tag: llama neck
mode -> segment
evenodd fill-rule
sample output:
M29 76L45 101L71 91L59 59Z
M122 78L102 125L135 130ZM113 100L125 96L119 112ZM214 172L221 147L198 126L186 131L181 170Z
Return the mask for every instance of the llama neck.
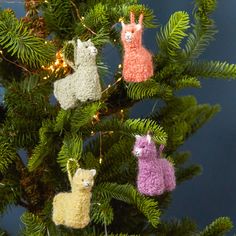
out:
M144 156L139 157L139 165L143 166L144 165L150 165L153 161L155 162L159 156L158 155L157 151L156 150L152 150L154 151L147 153L149 154L142 155Z
M72 188L71 193L74 194L79 197L87 195L85 196L90 195L91 195L91 192L87 190L75 189Z

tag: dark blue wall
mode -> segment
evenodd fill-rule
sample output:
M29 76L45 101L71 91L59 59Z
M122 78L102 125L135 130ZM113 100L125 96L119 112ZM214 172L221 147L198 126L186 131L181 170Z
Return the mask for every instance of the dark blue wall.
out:
M200 103L221 104L222 110L215 118L208 123L184 144L181 150L190 150L192 154L191 162L203 165L203 174L200 176L177 187L173 194L173 201L168 212L163 217L167 219L175 217L179 218L186 216L194 218L201 227L207 224L215 218L219 216L230 216L236 225L236 209L235 196L236 174L235 170L236 162L236 145L234 144L236 137L236 91L236 81L226 81L207 79L202 79L202 89L190 89L186 90L181 94L194 94ZM235 15L236 4L236 0L219 0L218 9L214 15L219 31L215 40L208 48L201 59L226 60L232 63L236 63L236 13ZM172 1L174 0L147 0L142 2L153 8L158 19L158 22L164 24L168 19L171 13L178 10L186 10L191 14L193 5L192 1L186 0ZM13 235L17 235L19 224L18 218L22 211L21 207L11 211L0 220L0 227L5 227ZM156 30L145 30L144 40L146 47L154 52L158 51L155 44L155 34ZM133 116L137 117L145 112L150 113L154 103L150 102L148 104L136 106L133 112ZM109 48L104 51L104 54L108 54L107 61L114 63L112 67L116 66L119 62L119 57L114 61L113 49ZM17 10L18 16L22 14L22 5L18 4L3 4L3 7L10 7Z

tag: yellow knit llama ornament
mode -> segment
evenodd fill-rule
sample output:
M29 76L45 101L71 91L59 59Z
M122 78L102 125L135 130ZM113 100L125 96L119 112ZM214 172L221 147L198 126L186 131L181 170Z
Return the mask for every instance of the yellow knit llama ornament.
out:
M90 220L90 215L89 217L90 209L90 202L92 194L91 192L94 182L94 177L96 173L96 169L87 170L79 168L73 177L74 178L70 177L70 173L68 173L71 185L71 193L60 193L55 196L53 200L53 212L52 216L53 222L57 225L64 225L76 229L83 228L89 224Z

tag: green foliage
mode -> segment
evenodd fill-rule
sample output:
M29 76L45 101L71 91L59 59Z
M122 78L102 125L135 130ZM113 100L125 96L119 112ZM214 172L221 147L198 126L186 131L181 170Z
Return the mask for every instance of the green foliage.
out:
M204 124L216 113L219 111L219 105L211 106L207 104L202 105L198 105L196 99L190 95L185 97L175 98L167 102L167 106L163 107L157 114L151 117L156 120L161 120L161 125L167 133L169 138L167 143L168 143L167 147L169 151L175 151L188 137L194 133Z
M191 220L187 218L183 218L185 219L179 220L176 219L169 222L165 222L161 223L157 230L154 232L156 232L158 236L192 236L197 235L196 232L196 224Z
M88 104L84 105L83 105L77 108L74 112L71 118L71 126L73 131L79 130L80 128L93 120L93 116L96 115L96 114L101 107L101 103L99 102L95 102L91 103Z
M20 196L20 191L18 186L15 181L11 180L6 180L2 179L0 183L0 200L1 198L0 205L0 214L4 213L10 205L16 204Z
M211 77L214 78L235 78L236 76L236 65L234 64L230 64L226 62L213 61L209 61L203 62L205 61L201 61L197 62L188 63L186 70L186 73L191 76Z
M0 230L0 236L9 236L9 235L5 230L1 229Z
M112 223L114 216L113 209L109 203L110 202L105 201L104 202L94 203L93 204L92 210L91 213L91 218L93 222L102 224L103 225L110 225Z
M52 154L52 149L53 145L52 144L54 140L53 125L53 123L52 122L48 120L43 122L42 126L39 131L39 137L40 141L38 145L33 149L33 153L28 162L28 167L29 171L33 171L34 170L41 165L44 160L48 155Z
M197 7L199 11L207 15L211 14L214 10L215 11L217 4L217 0L196 0L195 6Z
M43 4L43 15L44 17L49 31L55 33L57 37L68 40L73 38L74 37L73 32L73 28L75 23L72 5L71 4L69 0L49 0Z
M176 173L176 177L177 181L178 184L184 181L189 180L195 177L196 176L201 174L202 170L201 166L197 165L190 165L190 166L183 168L181 168L177 169Z
M54 131L56 132L60 132L61 134L63 130L70 127L68 127L69 125L69 121L71 114L71 110L65 110L61 109L58 114L56 118L56 120L54 126Z
M53 59L55 51L54 47L48 43L49 44L45 44L45 41L30 34L29 30L25 27L23 21L18 21L14 14L10 11L5 10L0 12L0 46L7 51L8 54L15 57L20 60L23 64L27 64L31 67L39 67L47 64Z
M62 171L66 172L67 170L67 163L69 159L79 160L81 156L82 152L83 143L81 137L76 135L71 135L69 134L64 137L63 144L59 153L58 154L57 162L60 164Z
M66 43L64 46L62 51L65 58L70 61L73 62L74 62L74 47L72 43Z
M150 130L153 134L153 138L157 143L161 144L165 144L167 139L167 135L161 126L156 122L150 119L129 119L123 122L117 119L113 118L114 119L110 119L102 120L95 126L93 128L94 131L114 131L123 133L134 136L136 134L146 134Z
M8 169L8 166L14 162L16 160L17 156L15 148L12 145L2 138L0 140L0 171L1 173L5 173Z
M138 100L150 98L159 98L167 99L172 95L172 91L169 87L165 85L161 85L161 84L151 79L142 83L129 83L128 86L127 93L129 98L136 100Z
M103 183L98 185L94 188L93 192L97 199L95 200L99 201L99 199L104 200L110 201L112 197L113 198L127 203L136 206L138 210L142 212L145 216L154 227L157 227L159 220L160 212L157 207L157 202L149 198L143 196L139 194L133 186L129 184L121 185L119 185L115 183Z
M215 220L200 233L199 236L222 236L226 234L228 232L233 228L233 224L229 217L221 217Z
M180 12L176 12L170 17L169 21L166 26L162 29L161 30L159 34L157 34L157 43L159 47L161 55L162 55L171 59L175 59L178 54L180 47L181 49L180 45L184 37L188 36L185 32L189 27L189 16L187 12L183 12L179 11Z
M100 183L104 181L115 181L119 183L126 183L128 178L129 183L133 181L133 176L137 175L136 174L136 159L131 155L132 147L134 142L133 138L130 138L124 137L111 146L107 152L103 154L102 158L102 162L100 165L96 179L96 183ZM108 138L109 142L110 138Z
M188 88L186 87L200 88L201 86L201 84L199 80L195 77L184 76L182 77L181 75L181 77L175 80L172 80L171 82L171 86L175 88L176 90L179 89Z
M41 219L37 216L29 212L25 212L21 217L21 220L24 225L24 227L21 233L24 236L44 236L46 233L46 226Z
M195 23L193 26L193 32L189 34L188 39L183 52L186 61L194 59L199 57L212 40L214 40L214 37L217 32L214 21L208 17L215 10L217 1L215 0L196 0L195 5L195 12L194 17Z

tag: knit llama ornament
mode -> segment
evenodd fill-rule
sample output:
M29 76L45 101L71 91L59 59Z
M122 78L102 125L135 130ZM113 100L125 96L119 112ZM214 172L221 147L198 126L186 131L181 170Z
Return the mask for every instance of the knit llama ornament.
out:
M74 63L70 62L66 60L70 66L74 69L74 73L67 76L63 79L57 80L54 84L54 94L56 98L59 102L61 106L64 110L75 107L78 101L82 102L99 100L101 97L101 87L97 68L96 61L97 50L91 40L85 41L87 42L82 42L78 39L76 44L71 41L74 45Z
M173 165L166 159L161 157L162 152L164 148L164 145L161 145L158 151L157 151L155 143L151 140L151 136L149 134L145 136L136 136L136 141L133 149L133 153L138 159L138 169L137 184L139 192L145 195L151 196L160 195L166 192L172 191L176 187L176 183L175 172Z
M123 71L123 78L128 82L141 82L145 81L150 78L153 74L153 67L152 56L150 52L142 46L142 36L143 28L142 24L143 20L143 14L140 15L138 24L135 23L135 17L133 11L130 14L130 24L125 24L122 22L121 40L124 48Z
M94 177L96 173L96 169L88 170L79 168L71 180L70 179L71 185L71 193L60 193L55 196L53 200L53 212L52 216L53 222L57 225L64 225L76 229L83 228L89 224L90 220L90 215L89 217L90 210L91 190L93 186L94 182Z

